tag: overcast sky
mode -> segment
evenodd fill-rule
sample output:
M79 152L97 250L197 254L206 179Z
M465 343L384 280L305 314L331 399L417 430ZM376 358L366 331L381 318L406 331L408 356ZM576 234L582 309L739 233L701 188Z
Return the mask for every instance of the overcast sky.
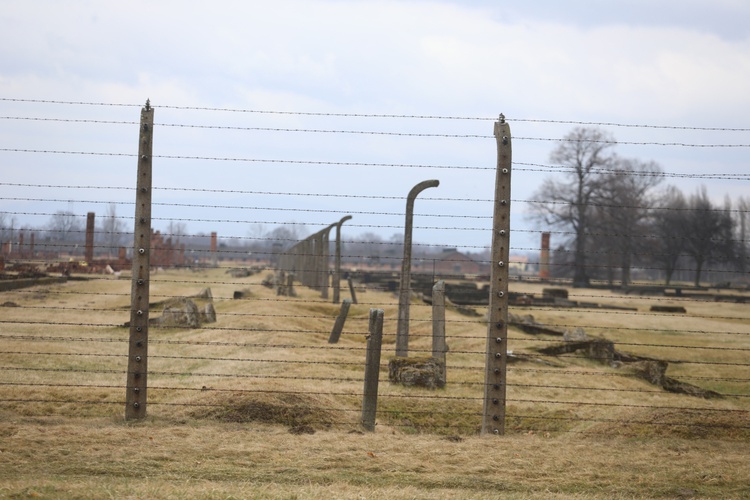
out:
M530 165L550 165L549 155L558 140L580 122L675 126L688 129L601 126L622 142L699 145L745 145L737 147L701 147L619 144L615 150L621 155L659 163L665 171L681 175L665 180L690 193L704 183L715 200L747 194L750 111L750 4L745 0L516 1L190 1L2 0L0 15L0 183L0 211L50 213L60 209L104 214L109 200L122 203L117 212L127 217L132 211L131 191L100 189L23 188L12 184L133 187L135 167L136 152L140 108L148 97L155 109L154 186L165 188L236 190L255 194L155 191L154 203L241 206L245 209L194 209L161 205L154 208L155 227L173 218L185 219L190 232L216 230L220 236L246 237L251 223L301 222L312 232L350 213L349 238L371 230L386 237L402 231L404 196L417 181L439 179L440 187L425 191L417 202L414 241L473 249L489 244L490 221L491 203L465 200L492 200L496 151L492 122L503 112L511 126L513 139L513 223L526 232L513 237L514 248L536 248L539 228L524 218L526 203L550 169ZM337 114L462 117L467 119L382 118L341 116ZM745 174L744 180L685 179L684 175ZM348 133L269 131L258 128L336 130ZM24 223L43 226L46 217L16 215ZM128 106L93 106L30 101L104 103ZM215 109L311 113L298 114L221 111ZM88 154L35 153L10 150L84 152ZM9 198L30 198L61 201L27 201ZM287 196L256 193L297 193Z

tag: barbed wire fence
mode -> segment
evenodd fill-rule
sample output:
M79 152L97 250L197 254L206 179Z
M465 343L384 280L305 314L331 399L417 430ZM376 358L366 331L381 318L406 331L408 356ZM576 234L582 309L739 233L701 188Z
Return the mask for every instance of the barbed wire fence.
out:
M154 162L201 163L202 173L255 164L266 170L241 187L243 171L204 178L189 168L187 178L154 174L152 227L162 226L148 246L157 272L149 278L152 311L174 311L189 298L197 309L197 325L178 324L175 311L149 333L148 395L149 415L283 423L303 433L307 428L359 428L370 309L384 309L384 358L396 349L398 275L402 263L403 239L384 239L378 234L404 231L402 206L413 177L478 174L484 184L495 172L494 159L486 164L443 164L379 161L308 160L294 157L299 151L268 158L200 152L183 154L160 154L156 135ZM750 435L747 290L737 286L694 288L687 283L696 268L684 255L676 267L675 283L664 287L657 264L642 264L629 288L617 290L604 277L586 289L574 289L565 274L573 250L563 246L551 249L550 277L540 278L541 255L514 264L508 299L506 428L513 431L740 436ZM9 165L30 157L34 163L2 181L3 251L7 288L0 313L1 332L0 409L10 415L119 416L126 404L128 361L139 355L128 352L130 330L139 317L128 290L131 266L138 254L132 229L138 190L132 182L139 153L67 146L37 137L32 145L19 139L0 148ZM412 356L432 357L432 285L441 279L447 282L449 303L444 321L447 342L445 387L430 390L391 382L385 360L382 365L377 424L411 432L474 433L482 428L488 328L486 281L493 262L487 250L492 234L493 199L489 189L471 195L420 196L415 214L417 238L438 233L429 243L414 244L412 293L427 300L412 299ZM349 118L383 123L424 122L428 131L406 132L341 128L154 123L154 132L167 129L183 133L186 146L201 131L222 134L291 134L314 137L454 141L483 141L492 134L432 132L434 122L478 123L483 128L496 118L315 113L158 106L172 111L242 116ZM321 292L334 286L327 271L305 266L327 279L295 286L296 294L282 295L267 275L284 251L348 215L341 241L341 297L359 293L337 344L327 342L341 307ZM101 128L138 127L138 121L74 118L91 107L131 111L141 105L0 99L7 104L65 110L69 117L3 116L6 121ZM386 194L329 183L333 191L307 190L300 187L339 168L375 172L381 177L413 172ZM741 134L749 129L722 127L680 127L508 118L519 123ZM616 144L643 148L734 149L750 147L741 141L704 142L633 140ZM65 182L44 180L59 159L110 163ZM643 175L708 182L748 182L750 173L662 172ZM528 162L516 152L513 170L540 184L542 176L566 171L567 166ZM566 243L576 236L571 230L512 226L512 238L532 242L546 233ZM300 176L299 166L309 170L303 182L290 189L266 188L264 177ZM737 270L717 261L704 271L714 283L737 281ZM94 240L88 240L89 207L109 209ZM590 269L603 275L612 266L595 257L613 253L606 249L590 249ZM559 143L563 138L514 136L517 143ZM525 194L511 197L515 207L546 203ZM521 243L511 249L540 255L534 243ZM660 252L646 245L640 253L646 263ZM601 229L590 234L613 238L617 230ZM649 243L655 234L624 234ZM716 209L742 217L746 208ZM652 210L681 211L679 207L648 207ZM134 173L113 179L112 170ZM93 182L92 172L102 173L103 182ZM201 225L199 233L188 231L187 224ZM736 234L733 239L746 246L746 237ZM87 249L100 264L87 262Z

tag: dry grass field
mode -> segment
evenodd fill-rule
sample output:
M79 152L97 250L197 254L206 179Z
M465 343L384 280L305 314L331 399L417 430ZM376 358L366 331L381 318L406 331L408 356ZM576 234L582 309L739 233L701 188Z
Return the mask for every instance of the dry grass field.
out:
M572 289L570 299L638 308L634 311L591 309L514 308L514 314L532 314L538 323L584 329L588 335L613 340L618 351L670 361L667 376L732 397L708 399L672 393L581 355L539 356L536 349L561 342L560 338L530 335L511 328L509 348L530 358L509 364L506 436L480 436L486 327L483 318L448 310L448 387L436 391L392 385L382 370L376 433L363 433L359 425L369 308L385 309L383 365L393 353L398 298L385 292L367 290L352 307L340 343L331 346L327 340L340 306L322 302L318 292L297 287L298 297L277 297L274 290L259 285L266 272L237 280L223 270L169 271L153 275L151 303L211 288L218 320L197 328L150 328L148 416L144 421L124 421L124 410L129 310L130 280L105 277L0 293L0 497L5 498L609 498L750 498L750 304L633 296L592 289ZM430 306L412 302L411 355L427 355L431 348ZM656 314L648 311L652 304L685 305L687 314ZM512 283L511 290L540 294L540 284ZM243 299L232 299L235 290L246 292ZM150 316L161 314L155 304Z

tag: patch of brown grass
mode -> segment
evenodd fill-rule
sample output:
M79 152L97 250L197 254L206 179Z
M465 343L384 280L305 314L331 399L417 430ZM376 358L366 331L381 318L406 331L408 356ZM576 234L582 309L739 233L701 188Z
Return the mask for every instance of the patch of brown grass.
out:
M747 304L688 303L688 316L674 318L646 313L650 298L618 296L609 292L578 290L574 294L602 296L601 302L638 307L637 315L581 310L520 309L546 324L586 326L586 332L613 340L618 349L674 360L666 374L707 388L743 396L710 401L663 391L613 368L579 356L560 356L551 365L525 360L509 366L506 436L477 436L481 422L486 323L448 310L448 387L435 391L390 385L382 371L376 433L362 433L359 425L365 341L370 307L386 309L384 360L393 352L397 308L394 294L372 291L358 295L338 345L326 344L339 306L321 302L319 293L299 286L297 298L279 297L259 284L262 274L233 282L221 269L196 272L168 271L155 277L151 299L193 295L208 284L212 289L219 322L196 329L155 329L151 331L148 419L123 423L128 330L114 326L128 321L129 280L102 279L7 293L5 298L22 306L0 308L6 352L0 354L0 497L81 498L361 498L611 498L696 496L738 498L750 496L748 458L750 394L745 350L750 348L746 327L750 314ZM431 307L413 302L410 347L415 356L431 352ZM560 338L534 337L511 329L509 348L532 355L537 347ZM231 300L236 289L252 292L244 300ZM41 324L12 323L30 317ZM725 331L731 334L703 334L690 331ZM540 292L541 286L513 283Z

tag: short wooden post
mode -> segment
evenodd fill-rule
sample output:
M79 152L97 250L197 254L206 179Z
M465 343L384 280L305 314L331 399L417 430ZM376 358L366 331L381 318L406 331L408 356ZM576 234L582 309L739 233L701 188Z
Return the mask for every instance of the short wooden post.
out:
M375 426L381 353L384 312L382 309L370 309L369 333L366 354L364 385L363 403L362 412L362 424L365 430L371 432L375 432Z
M148 333L149 305L150 255L152 179L153 111L148 100L141 111L137 179L133 254L132 266L131 304L128 368L127 372L125 420L146 418L147 389Z
M345 299L342 303L340 313L337 317L330 336L328 342L332 344L337 343L339 339L343 329L348 313L351 303L351 299Z
M443 366L438 385L444 387L447 381L446 368L446 339L445 316L445 282L441 279L433 286L432 293L432 317L433 327L432 350L432 356Z

